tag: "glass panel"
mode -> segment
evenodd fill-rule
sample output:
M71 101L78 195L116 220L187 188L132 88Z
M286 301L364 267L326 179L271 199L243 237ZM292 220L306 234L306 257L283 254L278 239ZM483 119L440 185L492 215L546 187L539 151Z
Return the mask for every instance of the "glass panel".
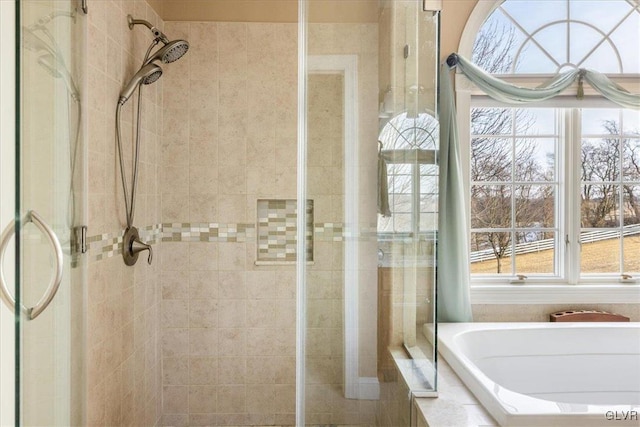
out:
M438 206L438 194L423 194L420 198L420 212L437 212Z
M432 231L437 230L437 213L420 213L420 231Z
M581 245L581 272L584 274L601 273L616 273L620 272L620 230L593 229L595 230L583 230L580 237Z
M589 185L583 185L581 203L581 223L584 228L615 228L620 226L619 217L619 186L607 184L591 184Z
M623 142L623 180L626 182L631 182L640 183L640 139L625 139Z
M628 110L622 110L623 116L623 132L626 134L636 135L636 136L640 134L640 111Z
M525 139L517 139L515 144L516 148L516 158L514 172L514 179L517 181L542 181L553 180L555 176L555 152L556 140L549 138L529 138Z
M515 270L517 274L555 274L555 269L554 265L555 257L555 233L551 232L543 232L531 230L524 232L516 232L516 238L517 242L515 250L516 254L515 261Z
M471 188L471 228L497 228L510 227L512 215L511 192L511 186L507 185L492 185L486 186L476 185Z
M506 135L512 133L513 124L513 110L506 108L473 108L471 111L471 132L472 136L481 135L489 136Z
M541 108L532 108L528 109L519 109L515 112L519 126L525 127L524 131L519 130L519 134L550 136L557 135L558 131L557 114L555 109Z
M391 181L389 189L390 193L401 194L411 194L413 186L413 175L399 175L393 175L389 177Z
M582 121L581 119L582 133L583 137L590 137L610 134L605 125L608 123L619 123L620 119L620 110L614 109L583 109L582 112Z
M471 166L471 180L475 182L482 181L511 181L512 177L512 151L513 149L511 140L505 139L475 137L472 139Z
M630 226L640 224L640 185L636 186L625 185L623 188L623 226Z
M74 236L75 229L86 223L85 212L84 159L86 149L83 138L81 79L85 65L86 17L78 8L78 2L72 0L52 1L27 0L20 2L20 35L23 48L19 73L21 81L20 154L20 216L28 219L31 211L35 212L52 231L62 248L62 280L50 304L36 317L21 315L20 402L21 425L63 426L84 424L84 344L82 340L84 324L84 263L79 261ZM20 231L21 253L20 293L23 305L32 306L49 292L48 286L56 268L52 245L35 224L23 223Z
M640 38L632 35L636 35L640 26L640 13L636 8L636 12L631 14L611 35L611 39L619 50L622 63L622 68L621 72L632 74L640 73L640 62L636 53L640 51Z
M582 160L581 164L582 172L582 182L617 182L620 178L620 155L619 146L620 140L617 138L588 139L583 139L581 152Z
M602 34L591 26L576 22L572 22L570 25L571 38L572 42L569 52L569 62L572 64L580 64L586 60L592 49L602 41ZM613 60L616 64L615 58L607 58L607 60Z
M299 285L306 285L304 319L298 319L304 327L304 375L297 383L304 391L305 412L296 416L299 425L374 425L379 403L370 401L379 388L390 386L398 378L390 347L405 348L424 370L420 380L409 386L414 390L433 390L435 383L434 312L435 296L435 212L420 212L420 196L431 197L437 191L435 157L438 139L435 119L438 58L437 15L423 13L420 2L372 2L365 7L354 6L358 1L303 2L308 8L306 53L307 57L306 96L315 102L306 104L306 160L307 186L298 190L298 196L314 200L314 220L317 224L331 224L333 232L314 233L314 263L297 262ZM383 155L387 163L387 193L391 217L377 215L375 194L381 195L375 178L378 161L378 140L382 143ZM308 165L321 164L324 152L322 144L327 122L341 122L343 126L332 126L332 137L340 141L341 151L333 150L331 167L323 166L323 174L311 176ZM311 179L327 179L339 176L342 186L313 185ZM406 59L394 54L408 43L412 54ZM330 198L318 191L322 186L330 190ZM378 236L370 234L377 217ZM434 211L438 203L435 198L430 203Z
M422 175L420 179L420 194L437 194L438 184L437 177L431 176L426 176Z
M573 20L580 21L596 26L605 32L609 32L617 24L628 14L631 6L626 0L573 0L569 2L570 8L570 15ZM602 13L605 9L607 13Z
M512 274L512 258L510 257L511 243L511 233L507 231L502 232L471 232L471 241L470 268L471 274Z
M523 228L542 227L547 228L554 227L555 209L555 201L554 186L527 185L528 186L516 186L515 190L516 218L516 228Z
M623 271L628 274L636 275L640 273L640 256L637 255L640 253L640 227L636 225L634 229L624 231L630 233L625 235L623 245L624 243L624 267Z
M507 1L501 7L508 12L514 20L523 25L526 31L530 34L545 24L553 21L567 19L567 13L566 4L562 1L556 1L550 2L546 0L536 0L527 2L513 1ZM531 13L532 10L538 11L540 13Z
M584 61L577 64L581 68L593 69L603 73L623 73L620 64L621 59L614 46L609 43L603 43L591 54Z

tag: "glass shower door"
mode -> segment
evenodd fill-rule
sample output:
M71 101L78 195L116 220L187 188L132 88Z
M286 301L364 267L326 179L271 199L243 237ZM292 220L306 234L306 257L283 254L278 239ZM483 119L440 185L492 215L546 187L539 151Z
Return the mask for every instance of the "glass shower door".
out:
M11 22L15 32L10 36L3 32L2 58L14 63L13 72L3 65L3 78L11 74L13 82L3 79L3 106L7 105L11 85L16 89L11 109L3 109L3 125L13 128L11 132L3 131L2 165L3 169L2 200L14 208L10 214L3 209L3 233L0 246L3 278L2 329L9 333L2 340L2 360L13 373L14 395L1 407L3 424L62 426L84 424L83 398L84 272L81 245L82 225L84 221L84 160L81 91L85 19L77 0L25 0L18 2L3 2L2 23ZM11 381L3 374L3 399ZM13 315L13 325L7 325Z

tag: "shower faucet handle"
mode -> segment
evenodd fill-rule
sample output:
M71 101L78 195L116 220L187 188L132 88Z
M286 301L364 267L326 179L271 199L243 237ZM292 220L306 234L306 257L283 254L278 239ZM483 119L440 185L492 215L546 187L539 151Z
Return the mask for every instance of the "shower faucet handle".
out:
M141 241L139 235L137 228L132 226L126 229L123 239L123 251L122 251L125 264L131 266L136 263L140 252L147 250L149 251L148 258L148 264L151 265L153 258L153 251L152 246Z
M140 238L137 238L132 241L131 249L132 255L136 255L140 252L147 250L149 251L148 258L148 264L151 265L152 263L153 255L153 251L152 246L143 242L138 239Z

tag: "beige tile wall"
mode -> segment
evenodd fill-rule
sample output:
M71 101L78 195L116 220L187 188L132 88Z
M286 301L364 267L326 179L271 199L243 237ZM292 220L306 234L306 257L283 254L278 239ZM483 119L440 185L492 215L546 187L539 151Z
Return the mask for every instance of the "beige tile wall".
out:
M161 152L161 222L200 222L230 224L255 224L257 199L296 197L297 50L297 24L168 22L165 32L187 39L191 45L187 61L167 71L164 83L164 136ZM164 242L161 255L162 302L163 420L163 425L294 425L295 403L295 266L255 267L256 245L254 237L237 241L197 242Z
M165 32L188 39L191 44L189 60L167 70L164 80L164 135L161 151L161 222L211 222L224 224L255 223L257 200L296 198L297 56L297 24L167 22ZM161 257L163 344L163 424L168 425L294 425L295 393L295 271L293 266L256 266L256 241L241 239L237 242L163 242ZM362 141L375 141L377 126L377 37L376 25L322 25L315 33L315 54L359 54L360 124ZM341 146L334 157L316 156L317 163L309 164L311 189L318 197L314 202L316 222L339 222L343 207L341 190L334 194L334 188L342 188L341 174L330 168L342 168ZM333 422L332 413L349 414L348 422L372 422L377 402L346 401L338 387L328 389L317 382L309 387L309 412L321 421ZM341 294L341 249L330 242L317 242L310 277L327 286L319 292ZM363 279L373 290L362 289L363 306L374 309L361 311L361 321L375 329L375 275L375 241L363 257ZM372 351L362 351L361 375L375 376L375 333L364 336ZM332 373L330 384L339 384L341 358L339 352L316 359L325 365L313 367ZM375 188L362 192L363 224L375 223ZM331 334L340 329L337 323L311 337L310 345L317 347L332 339L340 345L341 335ZM376 144L362 148L362 165L375 165ZM341 322L341 298L337 297L331 305L331 322ZM361 181L375 184L375 169L362 167ZM310 149L321 153L327 145L310 145ZM333 175L337 181L324 179Z
M88 267L87 409L89 425L150 426L158 424L160 418L161 390L158 325L160 312L159 261L149 267L143 260L134 267L126 267L120 255L100 261L91 260ZM147 20L162 28L163 22L144 1L96 0L90 2L88 20L88 60L87 73L88 105L87 109L88 137L88 232L89 236L121 232L126 226L124 205L115 142L115 109L120 90L137 70L152 39L146 28L139 26L130 31L126 19L127 14ZM137 204L134 224L140 228L159 223L158 170L159 146L162 123L162 80L143 88L142 145ZM123 146L128 166L132 157L132 124L137 96L133 96L126 105L122 113Z

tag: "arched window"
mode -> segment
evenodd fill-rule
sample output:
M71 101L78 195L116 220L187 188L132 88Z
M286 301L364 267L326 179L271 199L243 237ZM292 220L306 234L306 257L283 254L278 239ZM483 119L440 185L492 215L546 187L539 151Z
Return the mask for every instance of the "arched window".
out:
M537 105L518 108L489 99L458 76L457 95L459 123L463 123L460 134L468 149L464 150L468 173L464 180L469 190L471 270L474 283L542 282L571 284L640 278L640 112L621 109L590 93L581 101L575 100L575 92ZM576 68L588 68L608 74L617 83L636 92L640 65L640 4L635 0L570 0L536 1L506 0L495 4L474 37L471 60L486 71L522 85L538 86L552 75Z
M640 9L636 0L553 0L533 1L507 0L499 5L485 21L477 35L474 46L474 60L489 72L516 73L554 74L573 68L586 68L609 74L640 74L640 31Z
M380 217L378 221L378 232L418 236L422 232L434 231L437 226L437 206L438 170L436 156L439 138L439 128L437 120L431 114L423 113L413 117L404 112L388 120L379 135L380 154L384 159L387 167L389 208L391 215L387 217Z

